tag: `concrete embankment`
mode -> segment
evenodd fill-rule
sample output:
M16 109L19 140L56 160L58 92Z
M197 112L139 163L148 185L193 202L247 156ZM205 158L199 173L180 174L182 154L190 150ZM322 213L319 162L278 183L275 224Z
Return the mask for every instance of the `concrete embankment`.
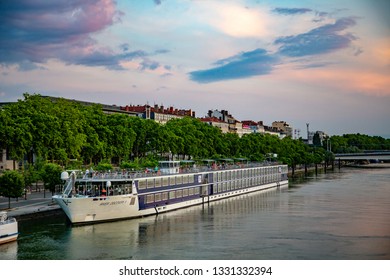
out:
M322 172L334 169L336 166L329 165L326 167L323 165L317 165L317 167L315 166L309 166L305 168L304 166L297 168L293 171L290 167L288 173L288 177L291 178L297 176L301 176L305 174L306 173L318 172Z
M62 215L64 215L64 212L60 209L58 205L54 205L54 206L41 207L32 209L14 209L16 210L11 209L8 213L9 217L14 217L19 221L29 220L36 219L44 217Z
M6 211L9 217L15 217L19 221L23 220L27 220L46 216L59 215L63 215L63 212L57 204L53 203L51 196L42 192L33 192L27 194L23 197L16 199L12 198L9 202L8 198L0 197L0 210Z

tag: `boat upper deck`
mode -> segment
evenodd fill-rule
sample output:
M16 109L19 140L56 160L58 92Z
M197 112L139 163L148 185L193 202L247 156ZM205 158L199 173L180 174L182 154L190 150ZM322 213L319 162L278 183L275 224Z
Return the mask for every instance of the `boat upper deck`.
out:
M109 181L124 181L129 180L129 181L142 178L158 177L163 176L171 176L176 174L171 174L161 173L159 169L146 169L143 172L139 171L131 171L125 170L102 172L98 171L76 172L76 180L80 182L85 181L92 181L96 182ZM200 173L242 169L250 168L265 167L277 166L281 165L280 163L270 162L258 162L254 163L246 163L240 164L236 163L232 164L225 164L201 165L199 166L194 164L192 165L185 164L181 166L179 172L175 175L182 174L193 174Z

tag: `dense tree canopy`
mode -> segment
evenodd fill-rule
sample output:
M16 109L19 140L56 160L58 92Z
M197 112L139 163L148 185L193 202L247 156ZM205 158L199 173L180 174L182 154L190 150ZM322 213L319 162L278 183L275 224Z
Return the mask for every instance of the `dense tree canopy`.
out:
M331 153L326 151L326 147L305 145L301 140L295 140L288 137L283 139L267 134L246 134L240 138L237 134L228 133L224 134L217 128L202 122L198 119L187 117L170 120L165 125L161 125L154 121L118 114L104 114L100 105L85 106L73 101L62 99L53 100L36 94L25 94L23 100L3 106L0 112L0 149L6 149L10 158L16 160L23 160L27 154L30 163L32 159L32 154L41 159L67 166L73 162L78 162L85 165L96 165L103 161L120 165L122 161L128 164L131 160L148 157L157 158L175 155L181 158L201 159L212 158L246 158L252 160L266 160L270 154L278 154L279 160L292 166L299 164L318 163L331 159ZM341 136L334 136L330 138L332 152L348 152L372 149L390 149L390 140L379 137L373 137L357 134L349 134Z
M390 139L386 139L382 137L378 136L370 136L361 134L345 134L342 136L332 136L330 139L331 148L334 153L350 153L366 151L371 150L390 150Z

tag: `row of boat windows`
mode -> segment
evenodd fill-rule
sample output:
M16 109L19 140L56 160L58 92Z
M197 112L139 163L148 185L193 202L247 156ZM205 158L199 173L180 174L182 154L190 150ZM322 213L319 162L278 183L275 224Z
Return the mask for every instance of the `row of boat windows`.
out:
M163 201L185 197L196 195L199 195L200 191L200 187L194 187L190 188L183 189L177 190L175 190L164 192L146 195L146 203L151 203Z
M176 176L169 176L156 178L152 178L138 181L138 189L144 189L149 188L162 187L174 185L180 185L185 184L194 183L194 175L180 175Z
M114 185L108 188L104 185L106 184L104 183L98 185L94 184L95 185L87 184L77 184L75 187L75 195L83 195L94 196L107 195L109 196L114 195L118 195L131 194L132 192L132 184L130 183L122 184L118 185Z
M263 176L270 175L277 175L282 172L286 172L285 167L273 166L271 167L265 167L249 169L235 170L231 170L221 171L214 173L215 178L214 181L219 182L238 179ZM160 187L173 186L185 184L190 184L194 183L195 179L193 174L191 175L182 175L161 177L155 178L151 178L138 181L138 189L142 190L145 189Z
M265 175L267 176L249 178L238 180L234 180L216 183L214 186L214 192L217 193L233 190L238 189L256 186L273 182L276 182L280 180L280 175L276 174L272 174L274 175Z
M271 166L273 167L266 167L249 169L237 170L232 170L226 171L216 172L217 176L215 177L217 177L215 181L218 182L230 180L246 178L263 176L270 175L274 175L278 174L282 172L284 168L276 166Z
M273 182L280 180L280 174L273 174L260 177L249 178L238 180L234 180L213 184L213 193L220 193L228 191L250 187ZM150 194L146 195L145 203L151 203L186 197L194 195L199 195L201 192L203 195L207 195L211 186L205 185L183 189L169 191L158 193Z

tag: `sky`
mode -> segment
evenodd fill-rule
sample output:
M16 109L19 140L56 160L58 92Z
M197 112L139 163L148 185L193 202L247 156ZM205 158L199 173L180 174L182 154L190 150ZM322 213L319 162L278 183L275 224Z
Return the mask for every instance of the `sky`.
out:
M318 0L314 1L274 0L270 1L252 0L141 0L114 1L110 0L18 0L20 1L0 1L0 102L10 102L22 99L25 92L119 106L148 104L195 110L197 118L205 116L209 110L226 110L238 120L263 121L265 125L271 125L273 121L285 121L296 130L295 136L305 137L308 123L310 131L323 131L330 135L357 133L390 137L390 0Z

